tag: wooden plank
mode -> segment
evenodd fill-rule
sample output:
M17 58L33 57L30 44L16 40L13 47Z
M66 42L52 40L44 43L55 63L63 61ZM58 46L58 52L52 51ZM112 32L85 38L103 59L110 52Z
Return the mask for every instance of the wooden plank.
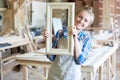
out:
M103 0L103 27L110 28L111 27L110 20L110 12L111 14L110 9L111 9L110 4L111 1L109 0Z
M18 36L12 35L14 36L4 36L0 37L0 43L12 42L17 41L24 39L22 36Z
M99 75L99 80L103 80L103 63L100 67L99 71L100 77Z
M2 53L0 51L0 80L3 80L3 74L2 69L3 71L2 66Z
M22 40L11 42L7 42L11 44L11 46L1 47L0 50L3 50L13 48L19 46L23 46L31 43L30 42L28 39L20 39Z
M8 8L0 8L0 11L4 11Z
M41 61L46 62L50 62L50 60L45 56L47 55L35 53L33 52L28 52L30 53L26 53L22 55L16 55L15 59L20 60L27 60L34 61L38 61L43 62Z
M3 70L3 74L5 74L10 71L13 67L18 65L19 63L14 59L12 59L8 61L3 64L2 63Z
M3 62L8 61L12 59L14 59L15 56L20 54L22 53L15 53L13 54L8 57L2 59Z
M23 80L29 80L28 77L28 69L26 65L23 65Z

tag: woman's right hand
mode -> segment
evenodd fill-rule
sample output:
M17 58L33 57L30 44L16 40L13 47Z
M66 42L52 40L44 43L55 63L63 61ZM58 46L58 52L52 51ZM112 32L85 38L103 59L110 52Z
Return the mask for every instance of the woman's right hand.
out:
M48 30L46 28L43 32L43 36L46 38L50 37L49 36Z

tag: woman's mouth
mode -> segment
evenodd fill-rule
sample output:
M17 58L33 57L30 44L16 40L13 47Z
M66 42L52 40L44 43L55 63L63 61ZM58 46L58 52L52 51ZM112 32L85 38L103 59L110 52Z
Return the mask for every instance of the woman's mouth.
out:
M81 24L77 24L76 27L77 29L81 29L82 27L82 25Z

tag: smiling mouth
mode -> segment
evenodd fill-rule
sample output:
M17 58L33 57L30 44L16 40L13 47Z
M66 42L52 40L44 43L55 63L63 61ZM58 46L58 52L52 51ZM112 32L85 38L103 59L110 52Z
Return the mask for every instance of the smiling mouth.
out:
M83 27L83 25L81 24L77 24L78 27Z
M80 24L76 25L77 30L78 29L82 29L82 25L78 25Z

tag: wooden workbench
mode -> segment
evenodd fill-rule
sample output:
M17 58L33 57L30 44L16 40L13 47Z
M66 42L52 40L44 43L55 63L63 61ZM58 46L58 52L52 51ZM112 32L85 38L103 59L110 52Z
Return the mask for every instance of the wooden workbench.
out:
M107 66L106 66L108 70L107 69L108 79L106 80L113 80L115 78L116 72L114 71L116 71L115 67L116 63L115 65L116 62L115 61L116 57L115 59L115 54L116 50L118 47L119 46L115 45L112 47L104 46L104 47L91 50L90 55L88 59L82 66L82 72L86 72L87 74L87 80L95 80L95 76L97 71L99 70L99 80L103 80L103 67L107 60L108 63ZM26 53L26 54L20 56L16 56L17 61L22 65L23 65L23 70L24 68L23 73L24 73L23 76L24 76L23 80L29 80L28 77L28 72L27 68L28 70L27 66L30 65L35 65L46 66L44 67L50 66L51 63L50 62L46 57L45 54L45 49L41 49L43 50L38 50L30 53ZM109 71L112 71L112 78L110 74L111 72ZM45 78L42 79L45 80L46 80L46 76ZM42 54L37 54L40 53Z
M95 80L95 76L97 72L97 70L99 70L98 74L99 72L99 80L103 80L103 67L106 67L107 71L106 69L107 76L107 80L114 80L116 75L116 65L115 67L116 63L116 60L115 55L116 57L115 53L116 55L116 51L118 47L118 45L116 44L112 47L105 46L101 48L95 50L94 48L90 53L91 54L87 61L82 65L82 69L81 69L83 72L87 72L87 80Z
M30 45L30 41L26 38L21 37L23 36L3 36L5 37L0 37L0 44L5 44L5 43L9 44L9 45L1 47L0 48L0 80L5 80L3 79L3 75L6 71L7 72L8 69L14 67L15 65L19 65L18 64L15 60L16 59L13 59L14 56L18 54L12 55L10 55L10 56L3 59L3 55L2 57L4 51L8 50L6 49L11 49L12 48L24 46L26 49L30 49L31 48Z
M29 80L28 77L28 69L29 65L36 66L44 67L44 71L45 69L44 74L45 75L42 74L38 76L40 76L42 80L47 80L47 76L48 70L51 64L51 61L44 55L46 54L40 54L32 52L28 53L27 53L23 55L18 55L15 57L19 63L23 66L23 80Z

